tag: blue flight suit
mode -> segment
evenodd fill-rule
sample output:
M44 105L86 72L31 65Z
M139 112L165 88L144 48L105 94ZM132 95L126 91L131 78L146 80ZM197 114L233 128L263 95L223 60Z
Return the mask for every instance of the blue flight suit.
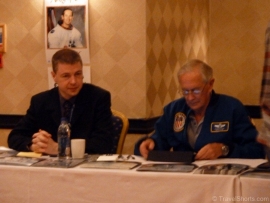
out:
M211 99L207 108L202 126L202 128L193 148L189 144L187 132L187 128L189 121L189 116L192 111L183 97L170 103L164 109L164 113L155 124L155 132L151 137L155 143L155 150L169 151L171 148L175 151L191 151L198 152L201 148L210 143L222 143L228 146L230 150L228 155L225 157L232 158L265 158L265 154L262 145L256 142L257 131L255 127L251 122L245 108L241 102L235 98L220 94L216 94L213 90L211 97ZM134 154L140 155L139 146L145 138L138 141L135 146Z

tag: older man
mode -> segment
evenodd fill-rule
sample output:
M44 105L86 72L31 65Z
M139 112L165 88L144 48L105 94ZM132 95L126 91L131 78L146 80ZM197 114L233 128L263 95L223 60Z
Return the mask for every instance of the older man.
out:
M214 81L212 68L200 60L191 60L182 67L178 73L178 79L181 87L180 92L183 97L168 104L164 109L164 113L157 122L155 126L155 131L152 136L141 140L135 145L135 154L140 154L147 159L149 151L154 150L194 151L196 155L195 159L199 160L206 159L215 159L220 157L241 158L264 158L264 153L262 145L256 142L257 130L252 124L242 103L238 100L232 97L215 93L213 89Z

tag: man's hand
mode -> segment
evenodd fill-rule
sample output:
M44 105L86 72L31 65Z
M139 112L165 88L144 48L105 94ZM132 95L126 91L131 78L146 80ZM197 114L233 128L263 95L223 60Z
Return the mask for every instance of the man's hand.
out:
M222 155L222 148L223 144L221 143L211 143L206 145L202 148L201 148L195 157L196 160L205 160L216 159Z
M263 137L257 136L256 139L257 143L258 141L259 143L267 146L268 142L267 140L262 138Z
M155 145L154 141L151 139L149 138L145 140L140 144L140 148L139 149L142 156L146 159L147 159L149 151L153 150Z
M58 150L58 144L52 140L54 139L51 138L51 134L48 133L48 132L41 130L39 132L35 133L32 137L32 144L30 148L33 152L49 154L54 155L56 155Z

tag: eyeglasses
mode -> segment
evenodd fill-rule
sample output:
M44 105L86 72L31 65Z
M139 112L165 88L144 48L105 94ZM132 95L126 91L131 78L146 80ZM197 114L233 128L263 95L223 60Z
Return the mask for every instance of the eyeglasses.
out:
M179 90L179 93L184 96L188 96L190 94L197 96L199 96L203 91L207 83L206 82L202 89L197 88L189 90L184 90L186 89L182 90Z

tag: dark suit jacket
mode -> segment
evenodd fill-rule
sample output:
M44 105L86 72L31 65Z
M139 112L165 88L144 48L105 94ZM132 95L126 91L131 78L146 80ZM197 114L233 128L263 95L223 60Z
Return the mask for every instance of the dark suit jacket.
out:
M113 145L112 124L112 115L110 107L111 106L110 93L107 91L91 84L83 84L83 86L76 98L73 112L71 120L71 139L76 138L81 138L86 139L86 153L111 153ZM57 132L61 117L60 97L59 96L58 89L57 87L50 90L37 94L32 97L30 106L26 114L23 118L11 132L8 138L8 144L10 148L20 151L29 151L28 146L31 142L33 134L37 132L41 129L46 131L52 135L53 140L57 142Z

